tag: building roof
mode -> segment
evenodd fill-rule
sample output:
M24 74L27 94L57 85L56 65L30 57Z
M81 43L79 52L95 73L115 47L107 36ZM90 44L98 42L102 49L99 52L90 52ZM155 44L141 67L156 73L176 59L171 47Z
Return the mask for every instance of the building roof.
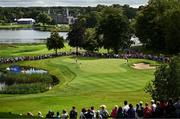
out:
M16 21L30 21L35 22L35 20L31 18L21 18Z

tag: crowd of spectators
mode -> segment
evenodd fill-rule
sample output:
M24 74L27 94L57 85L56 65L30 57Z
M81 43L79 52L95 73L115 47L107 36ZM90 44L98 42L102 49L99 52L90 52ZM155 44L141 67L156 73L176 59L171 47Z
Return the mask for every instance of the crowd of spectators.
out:
M144 105L142 101L141 101L135 106L131 105L133 104L128 104L128 101L124 101L124 105L122 107L117 105L115 105L115 106L110 113L108 111L106 105L102 105L100 106L100 110L95 110L95 108L93 106L87 109L86 108L82 108L81 112L79 114L74 106L72 108L69 112L69 113L64 109L60 115L60 112L55 113L52 111L48 111L48 113L43 117L42 113L40 112L39 111L37 116L41 118L46 118L69 119L106 119L110 118L114 119L129 118L139 119L148 118L180 118L180 98L178 98L178 99L174 101L171 99L170 99L167 101L157 101L151 100L151 104L145 103ZM29 117L34 115L30 112L28 112Z
M79 51L78 56L88 57L105 58L122 58L126 59L131 58L146 59L162 62L169 62L170 60L170 58L163 55L155 56L157 55L148 54L144 54L140 52L131 50L127 50L126 52L118 54L107 53L103 53L87 52L80 52ZM56 54L47 54L36 56L21 56L15 57L1 58L0 56L0 64L7 63L12 63L20 61L24 61L39 60L43 59L52 58L60 56L64 56L75 55L77 54L74 52L59 52Z

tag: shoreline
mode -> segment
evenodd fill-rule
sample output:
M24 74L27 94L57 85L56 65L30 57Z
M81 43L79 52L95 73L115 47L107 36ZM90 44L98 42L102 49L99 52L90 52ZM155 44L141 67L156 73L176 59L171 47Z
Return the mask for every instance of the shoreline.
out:
M49 25L45 26L47 25L42 26L36 25L31 25L27 24L29 25L23 24L11 24L13 25L8 24L2 25L1 23L0 28L0 30L16 30L25 29L23 28L31 29L39 31L49 31L50 32L54 30L55 29L59 32L69 32L70 28L69 25L64 24L56 25Z

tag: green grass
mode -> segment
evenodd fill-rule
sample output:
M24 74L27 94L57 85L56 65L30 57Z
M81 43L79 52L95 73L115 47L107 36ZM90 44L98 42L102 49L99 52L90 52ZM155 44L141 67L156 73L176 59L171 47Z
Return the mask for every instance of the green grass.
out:
M58 31L64 32L68 32L70 30L70 26L68 24L64 24L50 25L36 25L22 24L11 23L7 23L1 24L0 22L0 29L11 29L26 28L33 28L37 30L44 31L53 31L55 29Z
M36 30L45 31L52 31L56 29L57 31L62 32L68 32L70 30L70 26L68 24L64 24L50 25L41 25L43 24L40 25L36 24L38 25L34 25L34 27Z
M0 57L8 57L23 56L30 56L30 55L32 56L44 54L53 53L55 52L52 50L49 51L46 46L45 44L0 44ZM66 43L65 42L65 47L63 49L57 50L60 51L70 51L71 48L73 51L73 48L72 48Z
M52 50L49 51L46 46L46 44L37 44L33 43L35 44L0 44L0 57L8 57L23 56L30 56L30 55L32 56L44 54L54 53L54 51ZM65 44L64 42L65 46L63 49L61 49L57 50L60 52L65 52L74 51L75 53L75 48L70 47L66 41ZM106 52L108 51L103 48L102 48L98 51L102 53L108 53ZM84 51L83 49L79 49L79 51Z
M147 82L148 82L154 78L154 70L139 70L131 68L131 64L138 62L144 61L154 65L156 62L151 61L147 60L135 59L130 59L128 64L125 63L126 61L122 59L104 59L86 58L78 57L78 63L75 63L74 57L68 56L66 57L61 57L36 61L20 62L18 63L24 66L25 65L45 69L49 71L53 75L57 76L61 80L60 84L59 84L49 91L42 93L37 94L19 95L9 95L0 94L0 112L10 112L18 114L21 113L25 114L30 111L37 115L37 111L42 111L44 117L49 109L56 111L61 111L62 109L66 109L69 111L74 104L77 108L80 113L81 107L89 107L93 105L97 110L101 104L106 104L110 111L115 104L119 105L123 105L123 101L127 100L135 105L139 100L146 101L150 101L150 96L144 92L144 88Z
M0 24L0 29L10 29L23 28L32 28L32 25L28 25L24 24L25 25L21 24L6 24L4 25Z

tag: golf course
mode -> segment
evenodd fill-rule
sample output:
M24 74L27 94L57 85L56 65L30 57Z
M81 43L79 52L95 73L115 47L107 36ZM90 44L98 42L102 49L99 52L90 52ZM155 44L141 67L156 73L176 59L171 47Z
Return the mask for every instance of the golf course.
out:
M0 0L0 118L19 118L66 119L144 119L175 118L180 119L180 4L179 0L138 0L102 0L11 0Z
M42 60L32 61L27 61L15 63L15 64L23 66L30 66L47 70L51 74L56 76L60 81L60 83L47 92L34 94L0 94L0 112L11 112L17 114L25 114L29 111L36 114L40 110L44 115L49 110L59 111L63 109L69 110L74 104L80 112L82 107L87 107L94 106L97 110L101 104L106 104L110 111L114 105L123 105L123 101L127 100L135 105L137 102L141 101L145 102L151 99L150 95L144 92L145 85L154 78L154 73L155 69L135 69L131 66L135 63L139 63L144 62L148 63L152 65L157 65L158 63L150 60L140 59L129 59L128 63L123 59L96 58L78 57L77 64L75 61L75 56L60 56L62 57L51 58ZM33 55L51 53L51 52L46 49L45 45L40 44L38 45L31 45L23 51L21 50L26 46L20 45L16 45L16 47L10 46L1 46L2 50L0 54L2 56L12 56L11 54L13 51L14 56L24 56L29 54ZM71 48L67 46L61 51L67 51ZM12 64L3 64L2 67L7 67Z

